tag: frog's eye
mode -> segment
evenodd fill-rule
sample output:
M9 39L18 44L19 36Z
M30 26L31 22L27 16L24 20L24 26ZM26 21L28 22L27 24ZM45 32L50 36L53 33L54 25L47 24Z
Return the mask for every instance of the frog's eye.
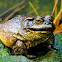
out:
M43 23L43 18L41 16L37 16L37 19L36 17L35 22L36 24Z
M40 20L35 20L36 25L37 24L39 24L43 23L43 19L38 19Z

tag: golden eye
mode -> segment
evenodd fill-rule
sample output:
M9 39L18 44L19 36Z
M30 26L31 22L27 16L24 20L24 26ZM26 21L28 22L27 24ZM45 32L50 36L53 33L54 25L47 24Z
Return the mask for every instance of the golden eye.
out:
M40 19L40 23L43 23L43 19Z
M43 23L43 19L39 18L41 19L35 19L35 23L38 24Z

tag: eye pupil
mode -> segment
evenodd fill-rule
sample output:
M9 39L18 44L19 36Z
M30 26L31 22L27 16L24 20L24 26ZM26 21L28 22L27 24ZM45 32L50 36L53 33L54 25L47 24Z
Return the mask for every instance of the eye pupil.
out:
M37 20L35 21L39 21L41 20Z

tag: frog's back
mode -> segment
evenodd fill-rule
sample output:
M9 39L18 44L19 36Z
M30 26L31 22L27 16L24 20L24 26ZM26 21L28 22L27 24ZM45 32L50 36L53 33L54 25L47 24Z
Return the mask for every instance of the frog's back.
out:
M4 30L5 32L9 32L7 31L17 33L22 29L22 24L21 26L22 21L26 18L25 17L18 15L17 17L13 18L10 20L2 24L1 23L0 30Z
M5 45L9 47L11 47L16 40L17 39L13 37L14 34L17 33L15 34L19 33L19 30L20 32L22 27L21 22L26 18L24 17L19 15L19 16L16 17L11 19L11 20L8 21L4 23L0 24L0 38Z

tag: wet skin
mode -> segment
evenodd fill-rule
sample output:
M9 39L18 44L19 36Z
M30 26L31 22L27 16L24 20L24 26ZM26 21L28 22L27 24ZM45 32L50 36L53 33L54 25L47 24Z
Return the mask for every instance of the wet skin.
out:
M47 47L49 45L53 45L54 44L52 36L53 34L52 35L53 29L54 29L53 24L51 20L52 20L50 16L51 15L42 16L38 16L35 18L29 18L31 17L25 18L27 17L21 16L20 15L6 22L1 24L0 29L0 38L4 44L8 47L12 48L12 50L13 54L17 54L26 55L28 57L32 58L37 57L33 55L29 55L28 56L27 51L30 47L34 47L39 44L47 42L46 43Z

